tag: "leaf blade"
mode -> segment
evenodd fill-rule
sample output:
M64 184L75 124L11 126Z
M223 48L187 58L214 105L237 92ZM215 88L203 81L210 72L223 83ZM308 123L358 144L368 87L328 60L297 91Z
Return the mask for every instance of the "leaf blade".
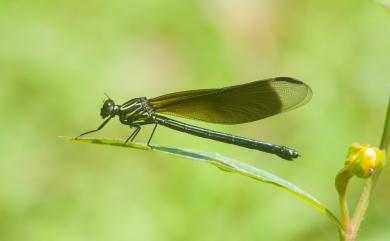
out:
M88 139L90 138L77 139L66 137L59 137L62 139L73 142L84 143L108 145L125 147L149 151L156 151L167 154L185 158L205 163L208 163L217 167L222 170L246 176L256 180L279 188L305 201L319 210L329 218L336 224L338 229L341 229L341 224L337 217L323 204L314 197L297 186L283 179L263 170L245 163L223 156L217 153L205 152L194 150L162 145L152 145L149 148L146 144L130 142L125 144L124 141L116 139Z

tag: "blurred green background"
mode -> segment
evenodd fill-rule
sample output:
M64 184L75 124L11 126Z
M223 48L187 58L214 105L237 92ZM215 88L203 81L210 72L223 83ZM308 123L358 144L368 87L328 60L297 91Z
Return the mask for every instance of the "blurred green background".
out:
M291 181L314 195L338 214L338 204L334 184L334 176L344 161L348 146L354 142L378 144L382 131L390 87L390 14L373 1L315 1L249 0L183 1L179 0L111 1L37 1L0 0L0 109L0 241L83 240L132 240L136 241L189 240L213 241L218 240L338 240L335 226L316 209L286 193L244 177L223 172L211 166L156 153L101 146L69 143L56 138L60 135L74 136L98 126L101 122L99 112L105 92L119 103L140 96L152 97L176 91L227 86L277 76L290 76L304 81L313 88L313 100L297 110L249 124L233 126L222 126L192 122L205 127L294 147L303 154L296 162L287 162L268 154L203 139L173 131L164 127L158 128L153 143L163 144L216 152L253 164ZM390 235L390 172L388 168L383 171L358 240L388 240ZM125 138L129 133L129 128L115 120L94 137ZM355 179L349 196L355 201L364 182ZM146 126L136 140L146 142L152 128Z

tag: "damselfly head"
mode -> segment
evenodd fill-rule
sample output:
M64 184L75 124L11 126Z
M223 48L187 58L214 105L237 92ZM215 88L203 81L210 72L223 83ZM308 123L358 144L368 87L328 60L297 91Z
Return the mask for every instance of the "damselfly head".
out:
M107 117L108 116L114 116L116 113L118 109L118 108L115 104L115 102L111 99L107 99L104 103L101 109L101 110L100 114L103 119Z

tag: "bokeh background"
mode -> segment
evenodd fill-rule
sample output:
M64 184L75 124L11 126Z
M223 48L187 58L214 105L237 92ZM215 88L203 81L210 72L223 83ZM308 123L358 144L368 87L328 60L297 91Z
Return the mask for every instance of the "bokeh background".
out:
M142 241L207 240L338 240L335 226L317 210L287 193L244 177L223 172L211 166L157 153L102 146L69 143L57 138L61 135L74 136L98 126L101 122L99 112L105 92L119 103L138 96L152 97L176 91L227 86L277 76L290 76L304 81L314 89L312 101L297 110L249 124L233 126L221 126L188 121L205 127L294 147L303 154L296 162L287 162L268 154L203 139L159 127L153 143L217 152L254 165L287 179L311 193L338 213L338 204L334 184L335 173L343 164L348 146L354 142L378 144L381 136L390 88L390 14L374 1L353 1L213 0L80 1L38 1L0 0L0 9L0 241L80 240L84 241L127 240ZM383 171L358 240L388 240L390 236L390 172L388 168ZM93 137L126 138L130 129L115 120ZM364 182L355 179L349 197L355 201ZM152 128L146 126L136 140L145 142Z

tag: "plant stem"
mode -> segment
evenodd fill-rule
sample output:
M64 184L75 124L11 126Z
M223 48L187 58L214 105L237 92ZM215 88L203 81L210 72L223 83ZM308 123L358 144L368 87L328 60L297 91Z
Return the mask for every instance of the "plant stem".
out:
M350 221L349 218L349 214L348 205L346 200L346 196L345 194L341 196L340 195L339 202L341 213L341 220L344 230L347 231L347 229L349 226Z
M346 198L347 188L349 182L353 175L352 174L349 170L350 169L343 167L345 168L340 169L336 176L335 182L336 190L338 191L339 199L339 203L341 215L341 222L342 228L339 232L339 237L341 241L345 241L350 223L349 212L348 206Z
M343 232L340 234L340 238L342 241L346 240L346 236L348 235L348 229L350 225L349 216L349 212L345 193L339 196L339 202L341 214L341 220L343 228Z
M354 241L356 238L361 224L363 220L372 194L377 182L377 180L380 174L381 170L378 170L373 176L368 179L366 184L363 190L356 208L351 222L346 230L346 241ZM388 148L390 141L390 97L389 100L385 122L382 136L380 145L380 149L384 150L385 153Z
M388 106L386 118L384 128L380 145L380 149L387 151L388 147L390 143L390 98L389 96L389 101Z
M348 229L349 229L347 233L347 237L346 241L352 241L356 239L357 233L359 230L361 223L362 222L369 203L372 191L374 187L372 178L369 178L363 190L361 195L357 206L355 210L354 215Z
M352 177L352 176L348 169L346 168L342 168L338 173L336 180L336 187L339 194L339 202L341 214L341 221L343 229L346 231L348 227L350 221L349 218L349 211L347 202L346 197L347 187L349 182Z

